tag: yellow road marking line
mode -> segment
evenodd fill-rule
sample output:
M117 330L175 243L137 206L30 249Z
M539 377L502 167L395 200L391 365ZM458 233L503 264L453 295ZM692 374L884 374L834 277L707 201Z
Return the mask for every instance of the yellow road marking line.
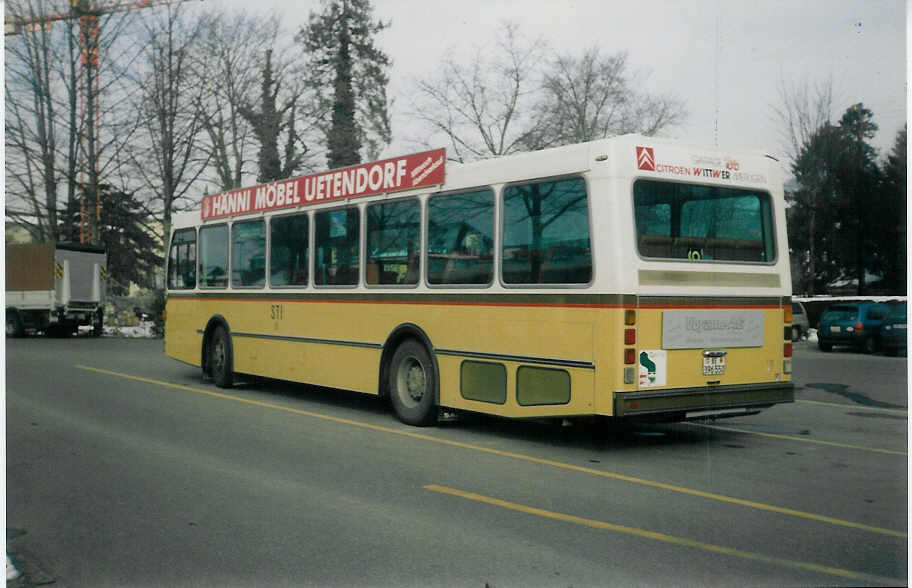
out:
M796 403L801 404L811 404L837 408L842 409L863 410L879 412L893 413L908 417L908 411L901 409L879 408L877 407L854 405L808 400L795 400Z
M590 519L519 504L491 497L437 485L425 485L425 489L528 514L594 528L606 530L667 543L780 566L832 575L850 579L891 585L901 580L896 578L887 578L844 569L776 557L693 540L657 532Z
M751 508L885 535L903 538L907 538L907 533L816 514L727 496L626 475L502 450L446 439L438 438L420 433L373 424L240 397L224 393L98 368L77 364L76 368L174 389L187 391L250 405L293 413L318 419L401 436L498 456L607 478Z
M871 452L895 455L907 456L908 452L902 451L868 447L836 442L806 438L798 436L761 432L716 425L689 422L688 425L698 427L723 431L734 432L800 442L838 447Z

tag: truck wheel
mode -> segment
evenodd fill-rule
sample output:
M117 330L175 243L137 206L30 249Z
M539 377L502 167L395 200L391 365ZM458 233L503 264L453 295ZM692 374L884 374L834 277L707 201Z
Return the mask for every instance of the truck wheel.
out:
M436 418L436 407L437 377L432 360L426 348L415 340L408 339L397 348L390 363L389 378L390 397L395 413L402 422L416 426L427 426L433 423Z
M216 385L221 388L230 388L233 384L233 353L231 339L224 327L218 326L213 333L209 346L209 365L213 379Z
M6 315L6 337L21 337L23 333L23 328L21 320L17 312L8 312Z
M103 312L99 309L94 318L93 323L93 327L92 336L96 337L100 337L103 333Z

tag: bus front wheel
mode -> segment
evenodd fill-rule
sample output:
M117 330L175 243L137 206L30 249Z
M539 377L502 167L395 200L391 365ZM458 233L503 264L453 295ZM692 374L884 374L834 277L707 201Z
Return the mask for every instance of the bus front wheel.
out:
M209 346L209 366L213 380L218 387L223 388L230 388L233 384L233 351L230 337L224 327L220 326L214 330Z
M389 386L391 402L399 419L406 424L417 426L427 426L433 423L436 418L436 403L437 379L433 363L429 354L424 346L416 341L411 339L402 343L396 350L391 361L389 373Z

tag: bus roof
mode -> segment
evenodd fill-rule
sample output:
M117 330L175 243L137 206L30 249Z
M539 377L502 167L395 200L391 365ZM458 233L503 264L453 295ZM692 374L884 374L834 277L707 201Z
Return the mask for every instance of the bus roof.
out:
M495 185L531 179L587 172L600 162L607 162L611 174L620 177L646 176L681 181L769 187L779 179L770 175L775 159L761 152L740 152L633 134L466 163L445 161L445 149L439 149L260 185L204 196L199 210L174 215L173 226L177 228L230 217L245 217L270 210L293 209L332 202L345 203L362 196L405 195L465 189L478 186ZM342 193L341 197L318 198L321 188L328 194L332 183L338 188L349 178L354 188L359 174L362 180L369 177L379 180L382 173L387 186L395 189ZM257 209L258 198L274 197L281 192L281 205ZM416 186L392 185L399 177L420 179ZM297 200L291 199L293 189Z

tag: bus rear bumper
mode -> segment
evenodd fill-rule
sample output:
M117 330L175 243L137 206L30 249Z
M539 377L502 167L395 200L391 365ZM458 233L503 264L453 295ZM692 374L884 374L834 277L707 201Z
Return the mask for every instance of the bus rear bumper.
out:
M672 420L685 420L693 418L729 417L755 413L779 403L794 402L794 386L791 382L785 383L776 383L687 388L625 392L616 392L614 402L614 417L668 418Z

